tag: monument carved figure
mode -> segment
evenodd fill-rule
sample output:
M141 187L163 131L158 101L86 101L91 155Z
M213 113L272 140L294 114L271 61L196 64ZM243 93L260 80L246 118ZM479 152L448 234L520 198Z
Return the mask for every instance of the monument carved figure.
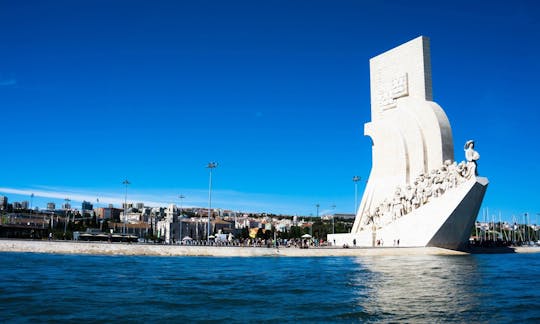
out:
M440 169L431 171L427 175L421 174L414 183L413 185L409 184L404 188L396 187L394 195L390 202L387 198L379 205L374 208L373 214L378 215L382 222L386 223L397 219L428 203L432 199L442 197L445 193L470 179L474 173L475 165L471 163L460 163L462 171L458 171L458 163L447 160ZM380 214L380 211L385 211L387 216ZM363 225L369 225L372 223L367 221Z
M472 169L471 173L475 172L474 173L476 177L478 174L477 165L477 161L480 157L479 153L478 152L474 150L474 146L475 142L472 140L470 140L466 142L465 147L465 155L467 162L468 167Z
M370 61L371 121L364 125L364 134L372 139L372 169L350 234L332 235L332 239L350 245L353 239L361 245L373 245L375 241L400 241L402 246L420 246L431 245L459 249L468 239L468 234L480 207L488 182L486 178L477 177L477 161L480 156L474 149L474 141L467 141L465 148L466 161L454 162L454 147L450 122L444 111L432 98L430 50L429 40L423 35L375 57Z

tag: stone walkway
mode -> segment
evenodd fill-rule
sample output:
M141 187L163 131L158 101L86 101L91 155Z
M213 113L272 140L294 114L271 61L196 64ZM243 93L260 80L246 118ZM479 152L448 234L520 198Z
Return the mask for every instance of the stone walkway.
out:
M289 257L321 257L344 256L371 256L378 255L383 256L418 255L463 255L468 253L438 248L428 247L408 248L404 247L396 248L333 248L329 247L304 249L296 248L286 248L240 247L192 246L149 244L137 244L94 242L50 241L11 240L0 240L0 252L22 252L45 253L74 254L115 255L186 256L246 257L284 256Z
M397 256L420 255L466 255L469 253L433 247L403 247L395 248L391 247L369 248L350 248L330 247L312 248L306 249L292 248L237 247L164 245L160 244L139 244L96 242L55 241L17 240L4 239L0 241L0 252L21 252L44 253L73 254L114 255L169 256L204 256L227 257L264 257L273 256L296 257L323 257L346 256ZM498 251L497 248L477 251L474 253L540 253L540 247L517 247L515 248L507 248L503 251Z

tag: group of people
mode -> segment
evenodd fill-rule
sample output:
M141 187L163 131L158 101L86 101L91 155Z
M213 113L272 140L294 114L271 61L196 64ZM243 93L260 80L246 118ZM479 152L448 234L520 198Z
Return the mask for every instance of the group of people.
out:
M283 239L279 238L275 240L271 239L255 238L249 238L245 239L236 239L224 241L224 240L209 241L203 240L184 240L180 242L180 245L200 246L225 246L248 247L290 247L303 248L316 247L325 245L322 240L316 239L302 239L298 238L294 239Z
M397 187L393 197L385 200L373 209L372 213L367 215L364 225L372 225L376 224L383 225L393 221L428 203L431 199L439 197L449 190L458 186L472 177L477 175L477 166L475 161L479 159L479 155L474 149L474 141L468 141L465 145L465 152L466 160L459 163L446 160L440 168L427 173L422 173L410 184L403 188Z

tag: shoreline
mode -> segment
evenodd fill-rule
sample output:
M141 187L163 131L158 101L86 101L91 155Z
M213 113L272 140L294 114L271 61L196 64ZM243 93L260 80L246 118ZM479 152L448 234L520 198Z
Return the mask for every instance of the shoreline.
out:
M1 239L0 244L0 252L17 252L63 254L142 256L201 256L224 257L274 257L278 256L289 257L327 257L350 256L399 256L422 255L463 255L489 253L540 253L540 247L520 247L499 249L495 248L491 249L472 250L467 252L457 251L433 247L381 247L373 248L369 247L347 248L333 247L311 248L306 249L294 248L239 247L168 245L135 243L131 244L125 243L91 242L63 241L48 241Z

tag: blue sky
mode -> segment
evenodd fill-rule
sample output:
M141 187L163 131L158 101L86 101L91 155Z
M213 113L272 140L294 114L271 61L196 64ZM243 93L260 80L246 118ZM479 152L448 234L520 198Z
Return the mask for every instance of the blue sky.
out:
M456 159L463 159L463 142L473 138L480 153L479 171L491 180L483 207L506 218L540 212L537 184L539 178L539 140L540 6L534 1L475 1L428 2L406 1L93 1L0 1L0 113L3 153L0 163L0 192L15 200L29 200L28 193L35 192L34 204L43 207L48 200L60 204L64 198L120 203L124 196L123 178L131 180L127 199L155 204L179 203L178 195L183 194L185 206L207 206L209 160L220 163L213 175L213 206L226 209L306 215L315 214L317 202L321 211L351 212L354 207L353 175L368 178L371 165L371 140L363 135L363 124L370 121L369 58L423 34L431 39L434 100L446 111L453 129ZM358 184L361 197L365 182Z

